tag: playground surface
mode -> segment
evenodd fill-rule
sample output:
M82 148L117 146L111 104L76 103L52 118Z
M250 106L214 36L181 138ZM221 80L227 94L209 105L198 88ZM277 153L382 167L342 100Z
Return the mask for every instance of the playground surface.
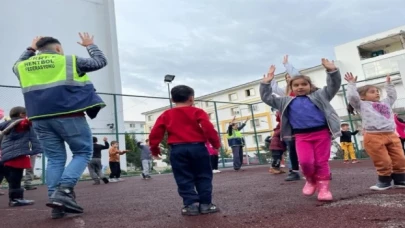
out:
M50 209L45 206L47 199L45 186L41 186L35 191L26 191L26 198L36 200L36 204L32 206L16 208L9 208L7 196L0 196L0 221L1 227L14 228L48 228L54 227L63 228L108 228L112 227L116 228L137 227L141 228L156 227L178 228L183 227L196 228L251 227L304 228L364 227L373 228L405 227L405 219L403 215L405 208L405 190L393 189L382 192L372 192L368 188L376 182L376 175L371 161L365 160L358 164L344 164L339 161L331 162L333 176L332 189L335 200L331 203L320 203L316 200L316 196L307 198L301 195L301 190L304 184L304 180L296 182L284 182L285 175L272 175L268 173L268 166L245 167L243 171L224 170L219 174L214 174L214 201L222 211L209 215L190 217L181 216L181 200L177 193L177 189L172 174L156 175L150 180L143 180L139 177L127 177L124 182L95 186L89 181L79 183L76 189L78 203L85 209L85 213L79 216L71 216L58 220L51 220L50 215Z

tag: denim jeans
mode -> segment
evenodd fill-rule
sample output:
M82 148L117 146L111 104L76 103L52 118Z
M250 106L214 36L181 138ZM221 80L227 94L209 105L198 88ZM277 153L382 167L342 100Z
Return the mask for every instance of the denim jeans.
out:
M40 142L44 153L47 159L46 178L46 183L48 187L48 196L51 196L57 186L69 187L73 188L76 184L87 166L91 158L93 152L92 133L85 117L64 117L62 118L54 118L33 120L33 126ZM67 156L65 141L68 145L73 155L71 162L65 167Z

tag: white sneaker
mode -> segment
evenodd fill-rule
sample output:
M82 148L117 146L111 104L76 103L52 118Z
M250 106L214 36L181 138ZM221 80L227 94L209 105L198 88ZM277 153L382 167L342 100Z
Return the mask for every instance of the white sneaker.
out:
M117 179L113 178L108 180L110 181L108 182L114 182L112 183L119 181Z
M120 178L118 178L117 181L124 181L124 179Z
M220 173L220 171L218 170L213 170L214 175L216 173Z
M283 164L280 165L281 168L285 168L285 165Z

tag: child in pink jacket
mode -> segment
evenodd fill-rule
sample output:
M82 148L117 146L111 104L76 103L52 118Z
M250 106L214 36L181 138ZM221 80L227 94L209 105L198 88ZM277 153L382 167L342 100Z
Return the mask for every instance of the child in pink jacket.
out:
M208 142L206 142L206 146L208 150L210 156L211 162L211 166L214 174L215 173L220 173L220 171L218 169L219 155L218 150L214 149L210 143Z

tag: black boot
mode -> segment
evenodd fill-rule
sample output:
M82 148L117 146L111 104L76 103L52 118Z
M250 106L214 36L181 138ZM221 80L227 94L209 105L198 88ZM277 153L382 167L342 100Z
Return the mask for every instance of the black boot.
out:
M73 188L60 186L55 191L51 196L50 198L50 202L45 205L52 208L65 209L63 210L67 213L73 213L78 214L83 213L83 208L78 205L75 200L75 194L73 190Z
M24 194L24 189L9 189L9 205L10 207L21 206L33 205L34 203L34 201L32 200L28 200L24 199L23 192Z
M405 188L405 173L393 173L391 176L394 181L394 187L401 188Z
M293 171L291 169L286 179L284 180L287 181L297 181L301 179L300 175L298 171Z
M52 208L51 217L53 219L59 219L64 217L65 216L65 212L63 208Z
M389 189L393 186L391 184L392 180L392 177L390 176L378 176L378 181L376 185L370 187L371 190L380 191Z

